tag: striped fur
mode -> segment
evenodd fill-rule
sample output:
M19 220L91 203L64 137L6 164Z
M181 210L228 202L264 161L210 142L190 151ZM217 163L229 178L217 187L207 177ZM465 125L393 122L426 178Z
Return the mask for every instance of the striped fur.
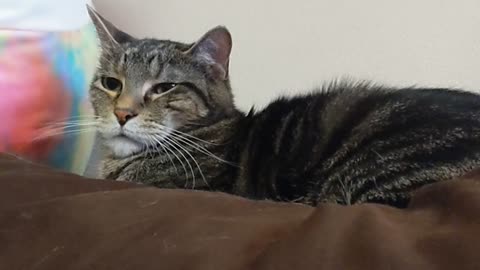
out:
M112 151L103 161L102 174L103 178L144 183L163 188L184 188L221 191L251 198L298 202L313 205L323 202L346 204L369 202L384 203L400 207L405 206L411 193L423 185L460 176L480 166L480 96L472 93L447 89L396 89L364 83L342 82L331 84L303 95L279 98L261 110L244 113L235 108L228 78L228 55L232 46L229 34L225 28L215 28L194 44L185 44L163 40L132 38L109 24L97 23L97 30L101 36L103 50L100 65L90 90L93 107L102 124L99 129ZM131 104L139 115L120 128L112 113L120 104ZM105 74L116 77L125 83L122 91L113 92L103 89L99 82ZM156 96L149 91L156 83L173 82L177 83L173 89ZM125 147L132 151L113 151Z
M402 206L406 203L411 192L423 185L460 176L480 165L480 96L471 93L442 89L390 89L359 84L335 84L308 95L278 99L259 112L252 111L246 115L240 113L233 117L221 120L212 125L189 131L190 135L216 144L198 143L217 156L234 164L225 164L185 144L193 157L187 157L188 162L194 165L193 158L197 160L208 183L196 183L196 189L218 190L251 198L301 202L314 205L321 201L348 204L364 202L378 202ZM177 175L165 154L145 152L125 159L109 158L105 160L104 174L105 178L140 182L168 188L192 188L192 175ZM194 171L199 182L201 172L194 166ZM175 160L176 167L181 168L179 161Z

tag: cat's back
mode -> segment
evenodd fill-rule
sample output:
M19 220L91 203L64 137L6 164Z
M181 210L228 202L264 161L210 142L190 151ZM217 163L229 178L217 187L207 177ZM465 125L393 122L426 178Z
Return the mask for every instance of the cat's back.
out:
M276 99L259 112L250 114L265 126L281 124L285 126L292 120L296 122L316 119L321 120L323 129L328 129L334 126L349 124L358 124L364 117L376 115L383 119L387 116L395 114L395 118L388 118L389 124L398 121L402 122L409 118L422 116L418 119L423 121L427 117L437 118L442 116L448 119L431 119L432 121L457 120L461 117L475 121L479 121L480 105L480 94L461 90L442 88L392 88L364 83L341 82L332 84L313 90L308 93L289 97L283 96Z
M335 83L303 95L279 98L257 113L248 114L250 119L243 158L244 178L257 180L240 185L241 192L260 196L282 197L289 200L311 193L311 189L322 187L314 196L326 198L330 188L341 179L355 179L359 183L377 179L384 179L394 175L413 174L412 170L422 171L426 178L420 181L428 182L435 178L442 179L477 166L480 154L480 96L474 93L447 89L434 89L408 88L396 89L362 83ZM426 170L439 163L437 174ZM385 166L385 169L373 169L378 166ZM406 183L413 181L407 178Z

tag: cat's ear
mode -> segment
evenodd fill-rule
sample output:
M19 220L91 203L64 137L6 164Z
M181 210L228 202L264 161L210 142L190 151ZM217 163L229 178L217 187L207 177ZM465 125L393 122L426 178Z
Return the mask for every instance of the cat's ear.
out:
M115 46L119 44L135 40L135 38L124 32L120 30L116 27L110 22L103 17L89 5L87 5L88 12L96 29L96 31L102 45L103 46Z
M210 30L193 45L186 53L211 66L212 71L214 76L219 79L224 80L228 78L229 60L232 47L232 39L228 29L222 26L218 26Z

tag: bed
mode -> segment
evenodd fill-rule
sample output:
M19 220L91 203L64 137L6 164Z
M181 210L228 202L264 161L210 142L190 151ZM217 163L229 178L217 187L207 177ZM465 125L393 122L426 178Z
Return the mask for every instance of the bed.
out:
M371 204L348 206L322 204L315 208L298 204L250 200L221 193L184 190L163 190L131 183L89 179L55 170L7 155L0 155L0 269L265 269L470 269L480 269L480 173L474 172L456 181L448 181L427 186L415 194L407 209L399 209Z

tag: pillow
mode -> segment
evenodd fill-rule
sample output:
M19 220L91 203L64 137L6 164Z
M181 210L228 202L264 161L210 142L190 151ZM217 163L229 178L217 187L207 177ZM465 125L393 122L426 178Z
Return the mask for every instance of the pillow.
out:
M87 97L88 87L96 65L98 50L95 31L92 25L88 25L79 30L63 32L44 32L0 31L0 105L2 112L2 125L0 125L0 151L7 152L60 169L80 174L84 172L90 153L94 138L93 127L89 132L83 131L77 132L80 128L71 126L65 130L60 124L84 119L92 114Z

